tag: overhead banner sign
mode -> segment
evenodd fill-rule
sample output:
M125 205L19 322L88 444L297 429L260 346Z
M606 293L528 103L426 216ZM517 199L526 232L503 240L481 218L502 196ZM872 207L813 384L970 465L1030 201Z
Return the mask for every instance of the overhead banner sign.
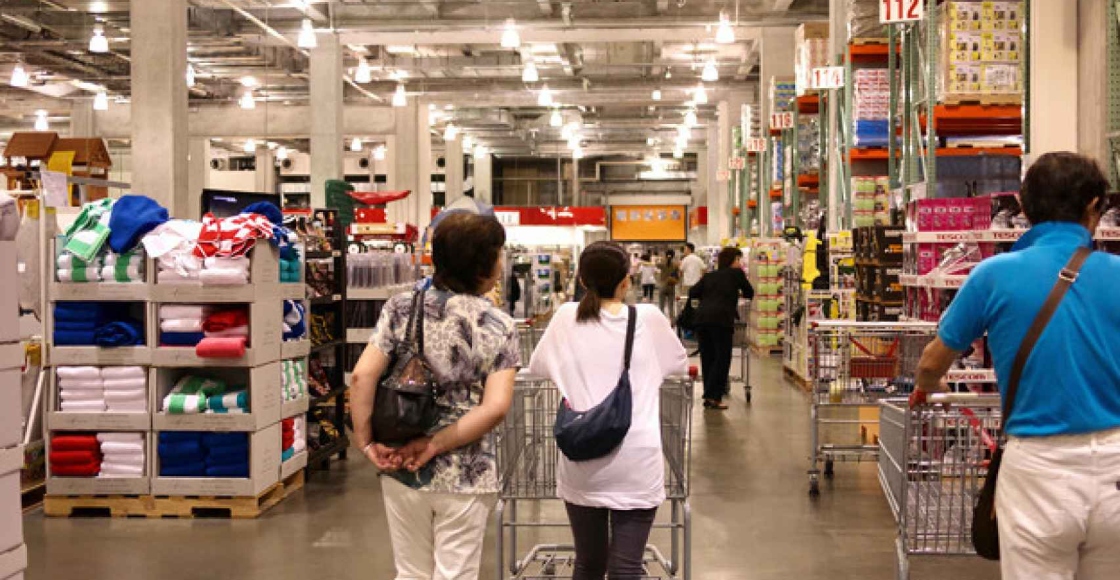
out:
M618 241L685 241L687 234L688 216L684 205L650 205L636 206L611 206L610 215L610 223L611 239Z
M879 6L880 22L883 24L894 24L898 23L918 21L923 19L925 11L924 4L924 0L879 0Z
M826 90L843 88L844 84L844 67L821 67L812 69L810 76L810 88L817 90Z

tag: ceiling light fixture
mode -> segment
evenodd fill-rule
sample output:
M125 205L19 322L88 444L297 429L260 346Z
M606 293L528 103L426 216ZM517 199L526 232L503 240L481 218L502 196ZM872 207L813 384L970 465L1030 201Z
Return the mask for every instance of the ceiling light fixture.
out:
M522 73L522 82L531 83L539 81L539 73L535 63L531 60L525 63Z
M89 44L89 51L93 53L105 53L109 52L108 40L104 35L104 30L100 25L93 28L93 35L90 39Z
M391 101L392 107L403 107L407 106L407 95L403 84L398 84L396 89L392 97Z
M679 149L674 149L673 153L673 157L677 159L682 159L684 154L683 155L683 150L678 148Z
M731 26L726 12L722 11L720 13L720 18L715 39L718 44L731 44L735 42L735 33Z
M270 141L269 141L265 143L267 144L266 145L269 150L273 150L277 149L278 145L278 143Z
M34 130L44 132L49 130L48 112L44 110L38 110L35 112L36 118L34 125Z
M479 145L474 148L474 158L485 158L489 153L488 148L482 145Z
M473 138L469 135L464 135L462 139L462 147L464 151L470 151L474 146L474 142Z
M576 160L584 158L584 153L582 148L578 147L572 150L572 155L573 159L577 159Z
M701 82L697 87L694 92L693 97L694 102L699 105L708 104L708 97L704 86Z
M258 85L258 81L252 76L248 75L240 77L239 81L243 87L250 88L254 87Z
M244 144L243 149L244 153L255 153L256 149L256 141L252 138L248 138Z
M555 128L563 126L563 118L559 110L554 110L550 116L549 122L550 126Z
M662 93L660 89L654 89L651 94L651 96L652 100L657 101L661 101L662 99Z
M514 49L519 48L521 44L520 36L517 30L516 23L512 17L506 20L503 32L500 41L501 48Z
M196 82L196 72L192 65L188 63L185 77L186 81L186 84L188 88L194 87Z
M241 108L246 110L255 109L256 105L254 97L251 89L247 89L239 99L239 104Z
M29 83L29 76L22 64L17 62L11 76L10 82L10 86L20 88L27 87Z
M378 145L373 149L372 154L373 159L377 161L384 161L386 157L386 145Z
M550 90L545 84L539 92L538 97L538 106L544 107L548 107L553 105L553 101L552 94Z
M719 80L719 73L714 58L707 60L704 66L701 75L701 79L706 82L715 82Z
M102 91L97 92L93 100L93 104L92 106L94 110L104 111L109 109L109 105L108 98L106 92L102 90Z
M359 57L358 65L355 74L355 82L362 84L368 83L372 81L371 69L367 60L363 57Z
M279 146L276 151L276 158L279 160L284 160L288 159L289 153L287 148L283 146Z
M443 136L444 140L448 142L453 141L457 138L459 130L453 123L447 123Z
M569 149L574 150L579 149L581 140L579 134L574 134L568 138L567 145Z
M657 143L657 139L654 137L648 137L647 140L647 145L649 146L653 146Z
M349 148L351 152L362 152L362 142L360 138L356 137L351 141Z
M694 127L698 125L698 118L696 112L693 110L689 110L684 117L684 125L689 128Z
M667 67L665 75L665 79L671 79L672 77L671 69Z
M302 21L300 30L297 39L297 44L299 48L308 49L312 49L317 47L317 40L314 28L312 22L309 18L304 18Z

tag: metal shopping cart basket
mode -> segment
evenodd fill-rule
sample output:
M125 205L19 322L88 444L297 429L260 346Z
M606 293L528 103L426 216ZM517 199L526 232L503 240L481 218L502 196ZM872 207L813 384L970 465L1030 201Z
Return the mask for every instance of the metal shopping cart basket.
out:
M533 319L517 319L516 324L519 340L519 345L522 365L527 367L533 353L540 339L542 332L534 324Z
M1001 432L1000 400L998 395L979 395L968 393L930 395L931 406L910 410L906 400L884 401L880 416L880 452L878 464L879 479L898 524L897 552L899 580L909 578L909 558L913 555L974 555L970 536L972 512Z
M749 331L750 301L741 299L738 304L738 318L735 323L733 339L733 348L739 352L740 363L738 376L731 375L728 382L743 382L744 392L746 402L750 403L752 398L752 388L750 384L750 348Z
M521 372L516 380L513 404L498 432L498 468L501 479L498 503L495 510L497 541L498 579L522 580L572 577L574 550L561 502L556 501L556 471L560 453L553 437L553 427L557 406L562 397L556 387L549 382ZM659 520L654 526L655 533L668 533L670 545L669 556L654 544L646 546L646 579L690 579L691 515L688 499L689 491L691 447L692 380L684 377L667 380L661 387L660 407L667 501L669 505L668 521ZM519 552L519 540L536 538L536 543L525 553ZM539 540L550 535L568 540L547 542Z
M908 392L912 389L914 373L922 351L935 334L936 325L931 323L861 322L836 320L813 322L809 330L811 397L811 452L809 476L810 494L816 497L820 492L820 463L824 463L823 475L832 478L836 459L858 461L875 457L878 451L878 404L881 399Z

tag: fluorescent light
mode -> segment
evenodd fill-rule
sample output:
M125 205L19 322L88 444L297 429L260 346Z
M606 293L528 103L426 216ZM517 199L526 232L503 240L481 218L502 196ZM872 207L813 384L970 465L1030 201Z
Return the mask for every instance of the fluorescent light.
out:
M44 132L49 130L48 112L44 110L38 110L35 112L36 118L34 125L34 130Z
M398 84L396 89L392 97L391 102L393 107L403 107L407 106L407 97L404 86L403 84Z
M530 83L539 81L539 74L535 63L530 59L524 66L522 73L522 82Z
M512 17L506 20L503 32L500 41L501 48L514 49L519 48L521 44L521 40L517 29L515 20Z
M270 141L266 142L266 145L269 150L274 150L278 148L278 144L275 142Z
M647 140L647 144L648 146L652 146L656 144L657 140L656 138L652 137L648 137Z
M409 75L408 71L401 69L397 69L390 72L390 78L399 81L408 79L410 75Z
M194 87L196 82L196 72L192 65L188 63L185 77L186 79L186 83L188 88Z
M581 159L584 157L584 153L582 149L583 148L578 147L574 149L573 148L572 155L573 159Z
M561 127L563 124L563 118L561 114L558 110L554 110L550 116L549 123L551 127Z
M243 151L247 153L255 153L256 147L256 143L254 139L250 138L245 142L243 147Z
M730 44L735 42L735 33L731 26L727 14L721 11L720 18L715 39L718 44Z
M279 146L276 151L276 158L279 160L284 160L288 159L289 153L287 148L283 146Z
M691 128L685 125L677 126L677 139L683 139L687 141L691 135Z
M464 151L468 151L472 149L474 145L474 139L469 135L464 135L462 139L462 147Z
M698 125L698 120L695 110L690 110L685 114L684 121L684 125L689 128L694 127Z
M445 128L444 132L443 137L445 141L454 141L457 137L459 132L457 127L452 123L448 123Z
M29 83L29 76L22 64L17 62L11 76L10 82L10 86L20 88L27 87Z
M107 53L109 49L108 41L101 26L96 26L93 30L93 35L89 42L89 51L95 53Z
M358 83L364 84L372 81L371 69L367 60L363 57L359 57L359 61L354 80Z
M239 81L243 87L250 88L254 87L258 85L258 81L252 76L248 75L240 77Z
M545 84L539 92L538 97L538 106L544 107L553 106L553 100L551 91Z
M581 140L579 134L575 134L568 138L567 144L568 148L574 150L580 148L580 144Z
M678 148L673 151L673 157L677 159L679 159L683 158L683 152L682 150Z
M108 110L109 104L107 95L105 91L98 91L93 100L93 109L96 110L103 111Z
M360 138L356 137L351 141L349 148L351 152L360 152L362 149L362 142Z
M387 150L385 145L379 145L373 149L372 154L373 159L379 161L384 161L386 157L386 150Z
M108 11L108 6L107 2L103 1L92 1L89 5L89 11L92 13L103 13Z
M704 86L701 82L697 87L694 92L694 102L699 105L706 104L708 103L708 97Z
M705 64L702 71L701 79L706 82L715 82L719 80L719 73L714 59L709 59Z
M479 145L474 148L474 154L475 158L482 158L486 157L489 153L488 148L482 145Z
M308 49L312 49L317 47L317 40L312 22L309 18L304 18L301 24L301 28L297 40L297 44L299 48Z
M241 108L247 110L251 109L255 109L256 105L251 89L244 91L242 96L239 100L239 104Z
M662 99L662 93L660 89L654 89L651 94L651 96L652 100L657 101L661 101Z

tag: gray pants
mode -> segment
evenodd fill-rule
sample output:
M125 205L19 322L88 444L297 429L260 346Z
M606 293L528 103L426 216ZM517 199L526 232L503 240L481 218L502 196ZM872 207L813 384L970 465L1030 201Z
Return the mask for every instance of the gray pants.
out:
M581 506L565 502L574 538L576 558L572 580L603 580L608 573L610 580L637 580L645 577L643 567L643 557L657 509L619 510Z
M676 313L676 287L663 287L661 290L659 300L659 308L669 318L671 322L675 323Z

